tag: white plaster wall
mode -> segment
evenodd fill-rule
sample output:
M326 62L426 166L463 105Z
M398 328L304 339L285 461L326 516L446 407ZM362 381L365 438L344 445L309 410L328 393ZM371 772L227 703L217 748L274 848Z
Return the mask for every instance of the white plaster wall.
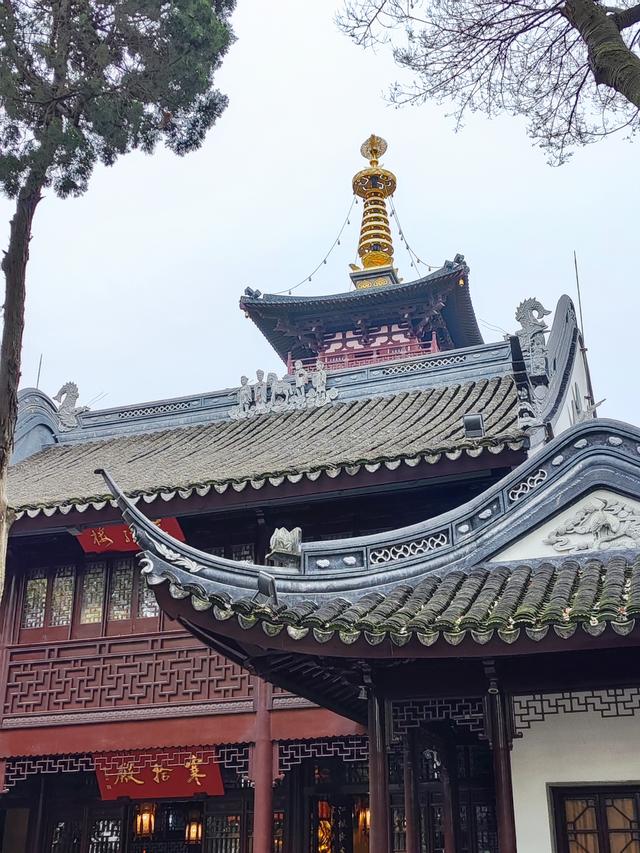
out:
M518 853L555 853L555 843L553 837L551 807L548 786L554 784L607 783L640 782L640 713L633 716L602 718L599 712L590 711L575 713L562 713L547 717L543 722L533 723L520 739L514 740L512 755L512 772Z
M574 386L577 386L578 392L583 412L587 407L587 402L585 398L588 394L588 384L585 366L585 355L578 347L575 357L570 379L567 385L564 399L553 424L554 435L559 435L575 423L576 416L574 406Z

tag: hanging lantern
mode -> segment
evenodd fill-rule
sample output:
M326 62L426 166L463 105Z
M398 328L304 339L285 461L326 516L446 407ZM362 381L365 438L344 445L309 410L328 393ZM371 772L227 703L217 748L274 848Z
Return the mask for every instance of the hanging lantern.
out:
M358 827L361 834L368 836L370 831L370 809L366 800L361 800L358 805Z
M185 826L185 844L192 845L200 844L202 842L203 830L202 818L200 810L196 809L189 809Z
M134 833L136 838L152 838L155 828L155 821L156 807L155 803L145 802L139 805L136 810L134 826Z

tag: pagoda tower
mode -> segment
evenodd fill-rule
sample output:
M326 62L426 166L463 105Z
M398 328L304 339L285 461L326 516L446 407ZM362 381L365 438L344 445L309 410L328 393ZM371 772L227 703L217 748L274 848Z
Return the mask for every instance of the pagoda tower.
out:
M394 250L386 200L394 194L397 182L395 174L382 166L380 160L388 148L385 140L373 133L362 145L360 151L370 165L355 174L352 184L354 194L363 199L364 205L358 248L361 266L352 265L350 276L354 288L346 292L321 296L270 295L248 288L240 300L240 308L251 318L287 365L288 373L293 372L296 360L309 367L321 359L327 370L331 371L434 354L443 351L483 344L469 293L469 270L462 255L456 255L453 261L445 261L442 267L412 282L402 282L393 264Z
M356 288L361 289L399 283L397 272L392 265L394 252L391 232L386 204L386 199L392 196L395 191L397 183L396 176L390 171L380 166L379 161L387 149L386 141L373 133L362 145L360 150L363 157L369 160L369 167L361 170L354 177L352 183L354 194L364 200L364 206L358 251L364 269L360 270L354 265L351 278Z

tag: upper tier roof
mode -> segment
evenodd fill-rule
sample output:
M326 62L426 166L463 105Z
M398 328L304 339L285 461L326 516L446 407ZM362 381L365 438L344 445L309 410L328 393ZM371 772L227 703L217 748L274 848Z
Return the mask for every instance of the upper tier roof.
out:
M483 342L471 300L468 283L468 267L459 254L453 262L446 262L442 268L414 281L396 285L377 287L321 296L257 295L250 290L240 298L240 306L254 322L285 362L290 351L297 357L304 357L296 331L304 322L321 320L325 333L345 330L354 316L366 315L368 322L390 323L402 318L412 309L419 314L422 306L443 303L441 313L456 349L482 344Z
M267 480L276 486L286 478L296 483L303 475L315 480L323 471L334 477L343 468L354 474L360 465L396 467L403 459L416 466L422 459L436 463L442 454L478 456L486 447L497 453L508 444L519 448L524 446L524 433L518 427L518 399L513 376L500 377L333 404L318 408L260 415L249 419L219 421L212 424L124 436L107 440L50 446L12 467L9 474L9 501L17 510L74 506L103 501L108 495L102 478L94 474L96 467L108 468L129 495L156 495L163 493L215 487L220 492L231 484L238 490L249 483L259 489ZM485 433L482 439L465 438L462 415L483 412Z

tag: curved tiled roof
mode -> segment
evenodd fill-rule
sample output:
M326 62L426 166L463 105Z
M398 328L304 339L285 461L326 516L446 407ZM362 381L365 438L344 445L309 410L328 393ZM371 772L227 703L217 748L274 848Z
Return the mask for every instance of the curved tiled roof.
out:
M334 477L343 468L354 474L363 465L373 471L382 464L395 468L403 459L409 464L438 461L443 453L455 458L464 452L476 457L486 448L498 453L506 444L522 447L523 434L517 425L518 399L513 378L505 377L329 405L320 408L257 416L246 420L232 420L92 442L52 446L9 469L9 498L13 508L33 514L43 509L96 506L110 498L95 468L108 468L128 495L188 497L195 488L202 495L212 487L221 492L230 486L240 491L249 483L257 489L267 482L277 485L287 479L297 483L304 475L314 480L324 471ZM462 415L483 412L485 437L475 440L464 437Z
M416 583L401 583L385 593L371 591L353 601L337 597L321 605L311 600L275 607L257 603L248 597L226 602L222 596L211 596L207 602L199 596L194 578L191 604L200 611L213 607L213 617L223 621L235 615L242 628L249 629L260 623L267 636L275 637L284 629L294 641L310 635L320 644L336 638L349 645L362 638L374 646L388 639L402 647L415 636L422 645L430 646L442 639L455 646L468 636L483 645L496 636L508 644L525 635L536 641L542 640L552 629L559 637L568 638L580 627L593 636L598 636L609 626L618 634L630 634L640 613L640 557L587 555L554 564L549 562L511 566L486 564L469 571L452 571L442 576L431 573ZM189 594L189 584L182 583L181 587L172 586L171 593L179 599ZM155 584L171 579L170 574L151 578Z
M461 507L407 528L329 542L303 543L300 563L283 567L248 565L201 552L164 534L126 498L108 473L103 474L125 518L137 535L148 583L163 591L159 600L184 600L180 616L211 636L227 635L252 646L297 649L304 655L319 652L320 645L330 642L331 654L355 656L369 643L380 657L394 656L394 647L412 642L412 655L443 640L455 646L466 639L481 645L497 639L509 644L521 637L540 642L548 635L569 639L578 629L595 638L607 631L624 636L633 632L640 612L640 539L636 510L624 500L640 501L640 430L616 422L594 420L573 427L486 491ZM555 547L543 532L545 523L600 488L615 492L624 511L618 528L615 515L595 518L596 527ZM505 559L506 550L520 542L527 557Z
M413 281L372 288L353 289L345 292L308 296L285 294L262 294L257 296L252 292L245 293L240 299L241 307L255 306L284 305L300 313L307 313L327 306L332 307L342 304L353 305L364 305L381 301L390 296L413 295L426 285L452 278L468 272L466 264L462 261L451 262L427 275Z

